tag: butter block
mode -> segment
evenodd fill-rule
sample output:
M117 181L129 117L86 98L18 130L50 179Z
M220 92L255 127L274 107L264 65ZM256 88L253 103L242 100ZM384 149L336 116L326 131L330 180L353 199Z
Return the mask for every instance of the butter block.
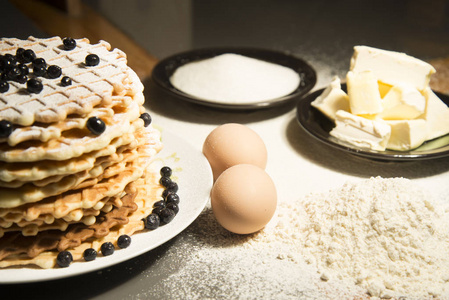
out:
M344 141L361 148L365 148L380 151L384 151L386 147L391 134L391 127L383 121L370 120L359 116L354 115L345 111L341 110L336 112L336 126L330 131L330 135L342 141Z
M449 108L430 88L426 88L423 93L426 99L426 108L424 113L422 117L427 123L427 140L429 140L445 135L449 133Z
M413 120L391 120L386 122L391 128L391 133L389 141L388 139L387 149L395 150L400 151L405 151L410 150L416 148L420 146L426 141L427 133L427 125L425 119L417 119Z
M350 111L353 114L359 115L370 114L376 114L381 112L383 108L382 105L382 101L379 90L377 79L372 71L369 70L357 73L349 71L347 74L347 87L349 99Z
M323 92L323 93L312 102L311 105L316 108L320 111L327 117L334 122L336 112L339 110L349 111L349 100L348 96L341 88L341 83L339 77L334 77L329 85Z
M403 53L379 49L366 46L355 46L353 55L350 64L350 71L357 73L371 70L379 81L393 86L402 83L410 84L422 92L428 85L432 74L437 71L429 64L423 61Z
M416 118L424 113L426 106L426 99L417 89L410 85L401 84L393 86L385 96L382 103L383 111L377 116L385 120L401 120L412 119Z

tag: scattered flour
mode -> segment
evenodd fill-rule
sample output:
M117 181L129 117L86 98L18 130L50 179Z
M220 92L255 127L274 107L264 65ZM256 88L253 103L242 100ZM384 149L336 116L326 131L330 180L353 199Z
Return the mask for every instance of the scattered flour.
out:
M178 68L171 77L170 81L174 87L185 93L202 99L216 102L231 103L254 103L274 99L285 96L296 90L300 82L300 78L298 74L290 68L237 54L227 53L209 59L188 63Z
M449 239L448 214L431 197L409 180L398 178L390 179L373 178L356 183L348 183L340 188L324 193L311 194L292 203L281 203L275 219L261 232L247 236L235 235L221 228L215 220L210 209L206 209L187 230L175 247L170 248L164 259L182 260L180 269L153 289L140 296L144 298L150 295L162 299L346 299L366 299L379 297L398 299L432 299L435 295L440 299L449 299Z

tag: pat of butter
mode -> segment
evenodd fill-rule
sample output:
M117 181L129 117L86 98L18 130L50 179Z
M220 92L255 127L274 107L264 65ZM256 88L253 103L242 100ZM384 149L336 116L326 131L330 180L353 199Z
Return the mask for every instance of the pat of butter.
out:
M355 73L350 71L347 74L347 86L349 99L350 109L351 113L358 115L375 114L382 112L382 101L379 90L377 79L374 75L374 73L368 70L359 73Z
M350 67L350 71L357 72L361 72L371 70L379 81L391 85L397 85L400 83L406 83L410 84L422 92L428 85L432 74L436 72L434 68L429 64L420 60L405 54L391 51L383 50L366 46L354 46L354 53L351 59Z
M427 125L425 119L416 119L414 120L390 120L385 122L391 127L391 135L387 145L387 149L402 151L410 150L418 147L424 143L426 139L427 135Z
M323 91L323 93L310 104L315 107L331 120L335 120L335 113L339 110L349 111L349 100L347 94L341 89L341 85L339 77L334 77L331 82L329 86Z
M392 87L383 99L383 111L377 116L385 120L398 120L413 119L423 114L425 110L426 104L426 99L417 89L409 85L401 84Z
M361 148L366 148L379 151L384 151L386 147L391 134L391 127L383 121L370 120L359 116L354 115L345 111L339 110L336 114L336 126L330 131L330 135L342 141L344 141Z
M426 108L422 118L427 121L427 140L429 140L445 135L449 133L449 108L430 88L426 88L423 92L427 101Z

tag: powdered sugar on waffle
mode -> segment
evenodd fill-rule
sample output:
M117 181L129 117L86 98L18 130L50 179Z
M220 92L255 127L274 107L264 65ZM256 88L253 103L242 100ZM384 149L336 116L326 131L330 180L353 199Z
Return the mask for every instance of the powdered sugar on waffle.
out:
M48 65L57 65L62 68L62 76L69 76L72 80L72 85L68 87L61 86L58 80L40 77L44 86L43 91L37 94L27 92L22 84L15 82L11 82L9 91L0 95L0 119L9 121L17 125L29 126L35 122L41 122L45 123L61 121L71 114L83 115L88 113L97 105L107 106L112 100L111 95L133 95L142 90L143 86L135 74L127 65L126 55L121 51L117 49L110 51L111 47L109 43L101 41L97 44L90 44L88 39L76 39L77 47L73 50L67 51L62 48L63 43L61 37L55 37L44 39L30 37L26 40L11 38L0 39L0 52L4 54L9 53L14 55L18 47L26 49L32 48L38 57L44 58ZM94 70L85 65L85 56L90 53L97 54L100 58L100 64Z

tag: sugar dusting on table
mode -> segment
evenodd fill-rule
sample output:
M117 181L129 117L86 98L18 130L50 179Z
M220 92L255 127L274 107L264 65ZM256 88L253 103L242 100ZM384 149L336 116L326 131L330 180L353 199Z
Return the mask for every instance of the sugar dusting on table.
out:
M401 178L373 178L355 183L348 183L340 188L324 193L313 193L290 203L282 203L278 208L276 218L261 232L245 236L229 233L217 224L210 209L206 209L181 238L179 246L170 248L166 254L167 258L176 260L182 257L182 267L148 293L152 295L164 295L168 298L212 299L254 299L262 297L273 299L367 299L371 296L397 299L404 296L408 299L431 299L436 296L442 299L449 296L449 237L448 212L412 181Z
M171 77L170 81L174 87L183 92L192 96L209 101L233 104L248 104L271 100L285 96L296 90L300 82L299 74L287 67L253 58L231 53L227 53L215 57L188 63L178 68Z

